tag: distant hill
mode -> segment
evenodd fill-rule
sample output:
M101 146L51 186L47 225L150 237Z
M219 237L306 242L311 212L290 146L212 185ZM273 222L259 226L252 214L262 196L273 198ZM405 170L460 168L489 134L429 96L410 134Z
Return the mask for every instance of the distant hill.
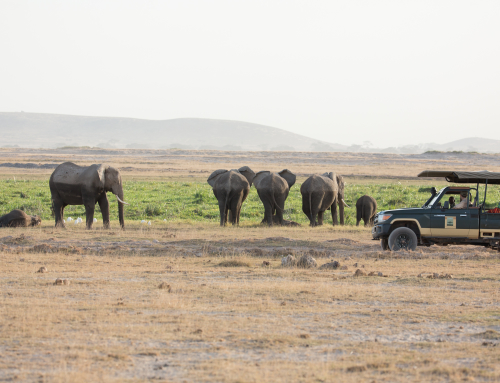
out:
M108 148L172 148L195 149L257 150L308 151L344 151L346 146L324 142L276 128L247 122L209 119L185 118L166 120L151 120L110 117L94 117L50 114L22 113L0 113L1 146L42 147L85 146Z
M493 152L497 153L500 152L500 140L488 139L476 137L471 137L462 139L439 145L440 144L428 144L429 148L436 150L445 151L451 151L484 152Z
M500 141L478 137L466 138L442 144L431 143L387 148L364 147L360 145L347 146L318 140L305 136L292 133L282 129L251 123L238 121L196 118L185 118L166 120L151 120L115 117L98 117L32 113L0 113L0 146L6 147L11 146L42 148L54 148L68 146L85 146L105 148L186 149L238 150L249 151L296 151L397 153L416 154L434 150L446 152L452 151L500 153Z

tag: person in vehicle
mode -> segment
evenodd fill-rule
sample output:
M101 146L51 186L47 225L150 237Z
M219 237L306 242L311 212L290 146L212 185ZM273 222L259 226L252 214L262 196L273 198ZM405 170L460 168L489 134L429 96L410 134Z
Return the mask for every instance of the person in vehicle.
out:
M450 196L449 199L449 208L451 208L451 209L455 207L456 203L455 205L455 198L452 196Z
M468 192L461 192L460 195L460 203L456 205L453 209L463 209L468 208L467 199Z

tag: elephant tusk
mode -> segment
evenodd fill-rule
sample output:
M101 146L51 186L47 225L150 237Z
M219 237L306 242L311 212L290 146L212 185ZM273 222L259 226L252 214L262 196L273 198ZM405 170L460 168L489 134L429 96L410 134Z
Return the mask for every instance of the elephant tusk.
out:
M116 195L117 200L123 204L128 205L129 205L129 204L123 201L117 196Z
M341 199L341 200L345 207L350 208L345 202L344 199Z

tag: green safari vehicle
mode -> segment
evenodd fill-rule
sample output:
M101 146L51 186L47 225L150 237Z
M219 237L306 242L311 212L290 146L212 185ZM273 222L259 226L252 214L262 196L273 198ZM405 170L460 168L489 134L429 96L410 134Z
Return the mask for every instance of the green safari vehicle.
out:
M431 196L421 208L404 208L379 212L375 217L372 235L374 240L380 240L382 249L395 251L402 250L415 250L417 246L430 246L434 244L444 246L451 244L472 245L495 247L500 251L500 209L485 210L485 205L488 185L495 184L500 184L500 173L485 171L423 171L417 177L444 177L448 182L458 184L475 184L471 186L447 186L437 192L433 187ZM479 184L485 184L483 201L479 202Z

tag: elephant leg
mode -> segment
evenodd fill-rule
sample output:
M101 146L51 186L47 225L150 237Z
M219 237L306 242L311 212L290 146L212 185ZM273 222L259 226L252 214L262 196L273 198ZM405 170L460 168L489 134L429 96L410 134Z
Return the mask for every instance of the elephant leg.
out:
M241 207L241 203L239 197L238 199L237 197L232 199L230 203L231 219L231 224L234 225L238 225L239 223L239 215Z
M318 224L319 226L323 225L324 211L319 211L318 214Z
M58 227L65 228L64 219L64 206L62 202L58 200L53 200L53 208L55 216L55 227Z
M264 220L269 226L273 226L273 207L272 202L269 201L269 198L262 198L262 201L264 206L265 212L264 216Z
M228 210L224 200L220 201L219 200L220 219L220 225L221 227L225 226L225 225L227 221Z
M93 201L86 201L84 204L86 212L86 228L87 230L91 230L93 225L94 212L95 208L95 201L93 204Z
M109 207L109 203L105 192L103 194L98 201L98 202L101 212L103 219L103 227L106 229L110 228L110 222Z
M333 226L338 225L337 208L337 204L335 200L331 206L331 212L332 216Z

